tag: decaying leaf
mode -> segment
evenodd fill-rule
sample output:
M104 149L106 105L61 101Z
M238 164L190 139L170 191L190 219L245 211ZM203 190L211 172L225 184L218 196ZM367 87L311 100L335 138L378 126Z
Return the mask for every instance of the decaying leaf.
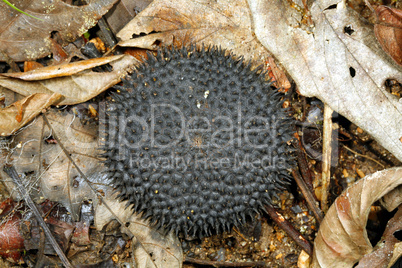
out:
M42 110L47 108L54 104L59 103L62 98L62 95L55 93L51 94L41 93L35 93L21 100L20 100L5 108L0 109L0 136L8 136L12 134L19 129L24 126L30 121L36 117Z
M366 131L397 158L402 161L402 102L395 96L386 91L384 87L385 81L390 78L402 81L402 69L391 61L375 39L372 25L367 24L359 18L358 14L346 6L344 1L313 1L310 10L315 27L311 28L301 23L302 15L287 2L266 0L248 0L253 17L255 34L262 44L279 60L295 81L299 88L301 94L309 97L316 96L335 110Z
M95 227L99 230L111 220L117 217L121 222L126 223L129 235L133 234L133 251L136 267L143 268L151 267L160 268L177 268L182 267L183 257L183 253L181 247L181 243L173 232L165 234L161 231L150 226L148 221L142 219L139 215L133 214L131 207L126 208L126 202L120 202L112 192L110 188L106 193L104 200L104 202L97 207L95 215ZM110 209L110 210L104 206L105 202ZM127 233L127 230L123 229L122 230Z
M0 203L0 256L6 259L10 259L16 262L21 259L22 251L24 248L24 238L21 233L19 229L21 222L21 214L14 210L17 204L10 199L7 199Z
M402 206L400 206L398 210L394 216L388 222L385 230L380 241L377 244L374 249L371 253L367 254L361 259L356 267L357 268L385 267L386 268L394 254L394 247L400 242L394 235L395 232L402 230Z
M9 7L2 1L0 1L0 61L5 61L8 57L15 61L34 60L51 54L51 34L58 32L65 45L74 40L96 24L97 20L110 9L117 0L107 0L87 1L89 4L82 6L72 6L60 0L36 0L32 1L19 1L17 7L41 20L29 17Z
M174 46L186 45L193 43L208 45L216 45L230 50L239 56L243 56L247 60L254 60L259 65L265 62L269 55L265 48L257 41L251 30L252 25L251 16L245 0L235 0L237 1L225 0L216 1L210 0L196 1L186 0L155 0L123 28L117 35L122 40L118 45L126 47L136 47L154 50L161 45L165 46L176 45Z
M35 69L31 71L14 73L1 73L0 76L14 78L16 78L27 81L35 81L42 80L59 77L70 76L79 72L112 62L120 59L124 56L122 55L91 59L87 60L79 61L67 64L52 66L43 67L38 69Z
M402 10L395 9L384 6L380 6L376 8L376 13L378 17L379 23L374 26L374 32L383 49L391 56L394 61L400 65L402 65Z
M84 102L96 96L105 90L118 83L128 72L132 70L138 61L133 57L128 55L122 56L114 56L103 59L97 59L74 63L58 66L41 68L27 73L20 73L4 75L0 79L0 85L20 94L26 96L35 93L44 93L48 94L57 93L62 94L64 98L59 104L62 105L70 105ZM79 72L108 62L113 67L113 71L109 72L92 72L94 71Z
M152 1L150 0L120 0L115 4L105 16L106 19L110 28L115 34L121 30L135 15L147 7Z
M13 138L6 156L0 159L1 167L5 162L15 165L19 174L30 174L21 178L26 185L30 185L29 189L38 187L42 191L29 191L33 198L40 197L61 203L71 214L74 220L78 220L82 200L92 199L95 205L98 200L94 193L71 162L74 161L84 174L92 174L94 170L99 169L98 154L98 129L96 121L81 122L82 115L88 112L88 103L81 105L77 105L72 110L64 109L60 110L51 109L44 115L51 127L44 121L44 117L39 117L26 128L21 131ZM0 177L4 178L4 183L9 190L15 200L21 199L16 191L13 181L6 180L7 176L0 169ZM57 137L60 142L49 142ZM98 108L94 102L93 107ZM63 145L65 152L59 144ZM98 187L103 186L99 182Z
M351 267L365 255L371 252L373 248L367 236L366 225L371 205L385 195L402 183L402 168L398 167L377 172L360 180L344 191L335 201L328 211L321 225L314 243L314 253L312 267Z

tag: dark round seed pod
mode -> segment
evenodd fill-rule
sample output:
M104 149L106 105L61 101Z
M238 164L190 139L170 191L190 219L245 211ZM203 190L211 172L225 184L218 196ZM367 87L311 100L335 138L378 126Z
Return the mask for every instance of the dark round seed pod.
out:
M134 210L157 226L192 236L201 237L229 230L234 226L242 225L247 220L253 220L266 204L270 204L273 196L289 182L289 170L293 165L293 158L287 142L292 139L293 122L282 107L281 94L272 88L264 73L259 69L252 70L250 66L227 51L214 47L198 49L191 47L180 49L175 48L159 50L156 57L150 54L147 61L123 81L123 85L118 87L118 93L113 93L113 101L108 104L107 136L104 146L105 165L121 200L127 200Z

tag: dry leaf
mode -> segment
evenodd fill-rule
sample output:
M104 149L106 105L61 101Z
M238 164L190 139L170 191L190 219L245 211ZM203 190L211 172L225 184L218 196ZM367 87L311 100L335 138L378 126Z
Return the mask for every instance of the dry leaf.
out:
M381 205L389 211L392 211L398 207L402 202L402 186L396 188L382 198L381 199L380 201Z
M286 93L291 87L291 83L290 82L283 71L277 66L273 58L271 57L268 58L268 63L273 75L273 81L277 82L276 83L275 86L276 86L283 89Z
M356 268L386 267L390 262L392 256L393 258L394 248L396 244L400 241L393 235L398 231L402 230L402 207L401 205L396 213L388 222L385 230L380 241L379 241L374 249L371 253L365 255L359 262Z
M0 203L0 256L5 259L12 260L13 262L17 262L21 259L21 255L24 249L24 238L20 231L21 217L21 213L17 212L16 203L10 199L6 199ZM1 262L0 267L2 267Z
M53 92L62 94L64 98L59 105L70 105L84 102L96 96L105 90L118 83L128 72L132 70L134 65L138 62L134 57L127 55L122 56L115 56L104 59L97 59L57 66L46 67L26 73L18 73L6 75L0 78L0 85L20 94L26 96L35 93L41 93L52 94ZM90 71L86 72L76 73L82 70L103 64L109 62L114 71L108 72L96 72ZM60 76L69 75L75 72L72 76L44 79L55 75ZM47 71L52 69L52 73ZM22 80L23 78L30 81ZM12 77L4 77L6 76L14 76Z
M26 72L31 71L35 69L42 68L43 66L43 65L35 61L25 61L24 64L24 72Z
M112 193L112 189L109 189L106 193L104 202L97 207L95 215L95 227L99 230L101 230L105 224L116 217L128 226L129 232L128 232L123 229L128 235L133 234L133 253L135 261L135 267L142 268L154 267L157 268L178 268L182 267L183 257L183 253L181 247L181 243L173 232L166 234L161 231L150 226L148 221L144 220L138 215L133 213L130 207L126 209L126 202L120 202ZM104 206L105 202L111 211Z
M252 25L250 12L248 8L245 0L223 0L219 1L207 0L198 1L184 0L155 0L120 31L117 36L122 40L118 45L126 47L136 47L154 50L162 45L165 46L174 45L179 46L183 44L196 43L199 45L217 45L230 50L239 56L243 56L247 60L251 59L261 64L265 62L269 55L265 48L257 41L251 30ZM149 35L142 36L144 33Z
M400 242L395 244L393 252L393 255L388 266L388 268L394 268L396 267L391 265L394 265L402 256L402 242Z
M83 124L77 114L88 108L86 104L75 106L73 110L64 109L60 111L53 109L44 114L50 124L51 130L44 121L43 117L39 117L26 128L13 138L12 143L8 145L9 149L5 157L1 158L1 167L6 162L17 167L19 174L31 174L21 178L30 189L38 187L40 191L29 191L33 198L46 199L61 203L70 212L74 219L78 220L82 200L91 199L95 205L98 200L93 192L69 159L66 154L73 159L79 168L86 174L94 174L99 168L99 162L96 156L99 154L97 133L98 129L95 120ZM11 180L4 180L5 184L12 194L15 200L20 199ZM68 152L64 152L59 143L48 142L49 139L54 139L54 135L58 137L60 142ZM93 180L103 178L98 172ZM0 174L1 178L7 178L1 169ZM99 189L103 184L98 180L96 184Z
M395 65L383 51L374 37L373 27L360 19L357 13L346 6L344 1L312 1L310 9L315 28L309 28L301 23L303 14L297 12L288 2L267 0L248 0L253 17L255 34L262 44L279 60L295 81L299 88L301 94L309 97L316 96L335 110L366 131L397 158L402 161L402 102L395 96L386 91L384 85L385 81L390 78L402 80L402 68Z
M121 30L135 15L147 7L153 0L120 0L113 6L105 16L106 19L110 28L115 34Z
M0 76L16 78L23 80L30 81L34 81L73 75L85 70L89 69L112 62L120 59L124 56L122 55L91 59L65 64L60 65L43 67L38 69L35 69L31 71L14 73L1 73Z
M395 9L384 6L380 6L376 8L376 12L378 19L380 23L375 25L374 32L383 49L391 56L394 61L400 65L402 65L402 10Z
M62 99L61 95L57 93L50 94L36 93L38 94L33 94L21 100L20 100L5 108L0 109L0 136L8 136L12 134L25 125L34 118L45 109L57 103Z
M335 201L328 211L321 225L314 243L314 251L312 267L351 267L365 255L371 252L373 248L367 236L366 225L371 205L385 195L402 183L402 167L397 167L377 172L360 180L344 191Z
M35 0L29 1L18 2L17 7L41 20L29 17L13 9L1 0L0 3L0 61L5 61L7 57L15 61L34 60L51 54L51 33L58 33L65 45L80 36L92 27L96 25L98 19L110 9L117 0L95 0L88 1L89 5L79 6L75 6L69 5L60 0Z

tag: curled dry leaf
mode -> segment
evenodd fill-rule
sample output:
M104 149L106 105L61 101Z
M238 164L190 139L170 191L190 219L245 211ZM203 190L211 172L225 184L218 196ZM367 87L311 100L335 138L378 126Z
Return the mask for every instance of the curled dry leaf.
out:
M7 77L16 78L27 81L35 81L53 78L73 75L85 70L86 70L102 65L121 59L124 56L122 55L91 59L65 64L44 67L30 71L26 72L10 73L4 73L0 74L0 76Z
M377 244L374 249L371 253L367 254L361 259L356 267L357 268L384 267L388 267L386 266L390 263L391 257L395 256L394 248L400 241L393 235L398 231L402 230L402 206L400 206L398 210L394 216L388 222L385 230L380 241ZM400 256L400 251L398 256Z
M32 71L26 74L22 73L17 73L6 75L0 78L0 85L20 94L26 96L35 93L44 93L48 94L57 93L63 94L64 99L58 104L63 105L70 105L84 102L96 96L105 90L118 83L128 72L132 70L138 61L133 57L128 54L123 56L115 56L99 59L85 61L76 63L72 63L56 67L47 67ZM113 71L109 72L97 72L89 71L79 72L100 65L108 63L113 67Z
M133 253L135 261L135 267L144 268L152 267L165 268L177 268L182 267L183 257L183 253L181 247L181 243L173 232L165 234L160 230L151 227L149 221L144 220L138 215L133 213L131 206L126 208L127 203L118 201L116 194L112 194L112 189L108 189L102 203L96 208L95 219L95 227L99 230L112 219L119 218L117 219L128 227L121 230L129 235L134 235L133 240ZM107 208L104 204L105 204L109 207Z
M217 1L209 0L196 1L186 0L155 0L123 28L117 35L122 40L118 45L126 47L136 47L154 50L160 46L168 46L173 45L178 46L193 43L208 45L217 45L225 49L229 49L237 55L242 56L247 60L253 60L258 61L258 64L264 63L269 54L266 50L256 39L251 30L252 25L250 12L248 8L246 0L221 0Z
M59 103L63 96L57 93L49 94L40 93L36 93L14 103L7 107L0 109L0 136L8 136L12 134L25 125L34 118L45 109L52 105Z
M374 26L374 32L383 49L391 56L394 61L400 65L402 65L402 10L395 9L385 6L380 6L376 8L376 13L378 17L379 23Z
M75 6L67 4L60 0L34 0L32 1L18 1L18 7L22 10L42 20L39 20L22 14L8 6L5 2L0 1L0 61L5 61L9 58L16 61L34 60L51 54L51 33L58 33L64 45L73 41L92 27L96 25L98 19L108 11L117 0L95 0L87 1L89 4L81 6Z
M398 186L402 184L402 167L397 167L377 172L360 180L344 191L335 201L328 211L321 225L314 243L314 251L312 267L351 267L365 255L371 252L373 248L367 236L366 225L371 205L385 195Z
M361 20L358 14L346 6L344 1L312 1L310 11L315 27L311 29L301 23L303 15L291 6L288 2L267 0L248 0L253 18L255 34L262 44L279 60L295 81L299 88L300 93L308 97L315 96L319 98L333 109L366 131L400 160L402 160L402 143L400 139L402 135L402 102L395 96L386 91L384 85L386 80L390 78L402 81L402 69L390 60L374 37L373 27Z

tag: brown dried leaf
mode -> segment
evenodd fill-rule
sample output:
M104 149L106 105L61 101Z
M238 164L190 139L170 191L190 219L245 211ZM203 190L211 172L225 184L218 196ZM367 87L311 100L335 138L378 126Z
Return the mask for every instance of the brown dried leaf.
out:
M374 26L374 32L377 39L380 43L383 49L391 56L394 61L400 65L402 65L402 10L392 8L385 6L380 6L376 8L376 13L380 22Z
M252 24L250 11L245 0L239 0L235 1L229 0L216 1L210 0L195 1L187 0L155 0L120 31L117 35L122 40L118 45L126 47L136 47L154 50L162 45L167 46L174 45L178 46L193 43L208 45L217 45L223 48L232 50L236 55L243 56L247 60L251 59L261 64L265 62L269 55L267 51L256 39L251 30ZM136 38L132 39L134 35Z
M272 57L269 57L268 60L269 67L270 67L274 78L273 80L277 82L276 86L284 89L286 93L291 87L291 84L286 75L277 65Z
M0 75L0 85L20 94L26 96L35 93L41 93L52 94L53 92L62 94L64 98L59 105L70 105L84 102L96 96L105 90L118 83L133 67L138 61L134 57L127 55L122 56L115 56L67 64L66 65L46 67L25 73L20 73L4 74L2 78ZM109 63L113 68L113 72L92 72L94 71L80 72L81 71L99 65Z
M402 202L402 186L399 186L394 189L382 198L380 200L381 205L389 211L392 211L398 207Z
M115 34L121 30L135 15L147 7L153 0L120 0L115 4L105 16L106 19L110 28Z
M8 136L12 134L19 129L24 126L33 119L46 108L57 103L62 99L62 95L56 93L50 94L36 93L16 102L9 106L5 108L0 109L0 136Z
M380 241L379 241L374 249L371 253L365 255L359 262L359 263L355 268L387 267L388 264L393 256L394 248L399 241L394 235L394 233L402 229L402 206L400 206L397 212L388 222L385 230Z
M173 231L167 234L165 234L160 230L153 228L148 221L144 220L138 215L133 213L131 206L126 209L126 202L119 202L115 194L112 194L112 189L109 189L106 193L106 198L102 201L105 201L97 207L95 215L95 226L99 231L106 224L117 217L121 222L126 223L128 231L125 229L121 230L125 232L129 235L134 235L133 240L133 253L136 265L136 267L143 268L151 267L166 268L178 268L182 267L183 255L180 242ZM104 202L111 210L105 207ZM152 257L150 254L152 251Z
M31 18L13 9L1 0L0 3L0 61L5 61L7 56L15 61L34 60L51 54L51 33L58 32L63 42L62 46L73 41L92 27L96 25L98 19L108 11L117 0L96 0L86 1L90 4L82 6L75 6L69 5L60 0L26 0L15 3L18 8L40 19Z
M12 143L7 146L9 150L6 157L0 158L1 166L6 162L15 165L19 174L30 174L30 176L22 176L25 185L30 185L30 190L36 187L40 188L40 191L29 191L33 198L43 198L60 203L69 211L74 219L78 220L81 202L87 199L92 199L95 205L98 200L95 195L81 176L68 157L72 158L80 169L86 174L91 174L91 170L99 170L99 163L96 156L99 155L97 133L98 129L95 120L83 124L79 117L88 110L87 104L75 106L72 110L65 109L61 110L50 109L45 115L50 124L51 128L45 123L42 116L38 118L13 137ZM16 191L11 190L16 188L11 180L4 180L5 185L16 200L20 198ZM48 142L54 135L58 137L60 143ZM6 178L4 172L0 169L0 177ZM60 144L66 149L66 153L61 149ZM101 181L97 185L102 186ZM96 104L91 104L97 108Z
M402 184L402 167L397 167L377 172L360 180L344 191L335 201L328 211L321 225L314 243L314 251L312 267L351 267L365 255L371 252L373 248L367 237L366 225L371 205L375 202L398 186Z
M0 74L0 76L16 78L28 81L34 81L66 76L69 76L80 72L89 69L112 62L120 59L124 56L122 55L91 59L65 64L53 66L49 66L41 68L26 72L10 73L4 73Z
M402 68L391 61L375 38L373 28L354 11L349 8L344 1L339 0L329 1L324 0L310 1L309 10L315 27L303 24L303 14L286 1L274 0L247 0L253 16L253 23L255 34L259 40L280 62L295 81L301 94L310 97L315 96L335 110L366 131L397 158L402 161L402 101L387 91L384 85L386 80L391 78L402 81Z
M20 260L22 251L24 248L24 238L21 233L19 229L21 222L21 214L13 210L17 204L10 199L6 199L6 200L0 203L0 256L6 259L10 259L16 262Z

